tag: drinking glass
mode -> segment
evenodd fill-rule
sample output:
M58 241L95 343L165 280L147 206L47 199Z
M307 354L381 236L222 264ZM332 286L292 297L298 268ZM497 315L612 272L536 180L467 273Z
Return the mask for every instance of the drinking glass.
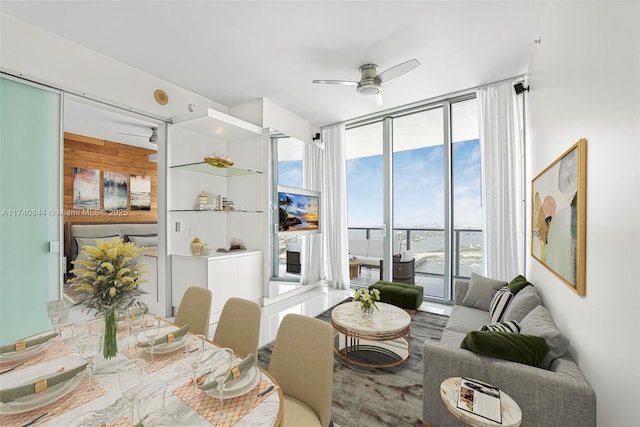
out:
M143 327L143 332L150 346L151 359L151 363L155 362L154 361L154 350L155 340L159 333L160 327L160 319L156 316L150 313L144 314Z
M131 307L127 309L127 323L129 335L132 331L134 336L134 341L133 345L135 346L138 341L139 334L143 327L144 311L144 307ZM130 348L130 339L128 339L127 344Z
M218 409L222 409L224 402L224 398L223 394L225 385L232 368L233 350L229 348L222 348L215 354L212 360L212 376L217 382L218 387L219 407Z
M46 303L47 307L47 313L49 317L53 327L54 331L57 335L56 340L56 352L62 352L62 339L61 335L64 324L68 321L69 313L69 308L64 307L64 302L61 300L56 300L54 301L50 301Z
M192 372L191 380L193 384L193 387L191 396L194 397L197 392L197 380L201 365L202 365L204 354L204 343L206 338L204 335L188 333L187 342L185 348L187 360Z
M133 359L131 360L121 360L118 364L118 384L122 394L128 402L129 406L129 421L131 426L136 425L134 418L134 408L136 400L136 396L138 389L141 384L143 379L145 362L141 359Z
M102 341L101 336L96 330L89 327L85 323L84 330L81 330L82 326L74 327L74 340L77 348L81 356L85 361L89 370L89 386L88 391L93 391L93 373L95 366L96 358L100 350L100 345Z

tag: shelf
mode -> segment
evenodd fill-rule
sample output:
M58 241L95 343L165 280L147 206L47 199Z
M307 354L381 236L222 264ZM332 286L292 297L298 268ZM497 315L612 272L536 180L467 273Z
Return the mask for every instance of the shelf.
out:
M243 210L211 210L203 209L205 210L195 209L173 209L169 211L172 212L191 212L214 213L263 213L263 211Z
M231 177L256 174L261 174L263 172L233 167L218 167L212 166L205 162L199 162L183 165L171 166L172 169L175 169L198 173L227 177Z
M244 138L258 135L262 135L262 128L240 119L210 108L207 108L203 110L176 117L172 119L173 124L204 134L214 136L225 138L229 140Z

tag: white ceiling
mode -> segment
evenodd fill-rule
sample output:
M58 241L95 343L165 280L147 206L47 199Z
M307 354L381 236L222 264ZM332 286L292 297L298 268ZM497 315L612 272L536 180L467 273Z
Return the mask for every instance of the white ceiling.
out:
M228 106L264 97L319 126L344 120L458 91L525 73L536 33L542 1L351 1L293 1L285 2L263 1L3 1L0 6L3 11L142 70ZM364 97L357 94L354 87L311 84L312 79L359 80L358 67L365 63L376 63L381 71L412 58L418 59L423 65L409 73L383 85L384 106L376 108Z

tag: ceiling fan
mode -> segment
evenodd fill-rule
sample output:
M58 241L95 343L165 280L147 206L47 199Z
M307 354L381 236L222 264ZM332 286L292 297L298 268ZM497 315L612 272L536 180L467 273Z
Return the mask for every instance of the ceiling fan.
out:
M126 135L131 136L146 138L148 137L148 142L152 143L153 144L157 144L158 137L158 133L157 132L158 128L156 127L151 127L151 134L150 136L139 134L135 134L122 132L118 132L118 134Z
M346 85L355 86L358 93L362 95L367 96L372 103L377 106L381 106L383 102L381 93L382 83L386 82L403 75L421 65L418 60L414 59L399 64L380 73L377 72L378 66L374 64L365 64L359 67L360 75L360 81L330 80L313 80L313 83L324 84Z

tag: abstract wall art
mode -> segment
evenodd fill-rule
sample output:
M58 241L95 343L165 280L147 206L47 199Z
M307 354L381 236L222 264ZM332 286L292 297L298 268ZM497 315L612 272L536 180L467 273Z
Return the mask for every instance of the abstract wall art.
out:
M586 229L586 139L581 139L571 147L532 180L532 210L531 214L532 226L531 254L579 295L585 295Z
M90 169L78 167L73 167L73 209L100 209L100 170L96 169Z
M130 175L130 210L151 210L151 177L147 175Z
M108 211L127 210L128 198L128 191L127 174L118 172L105 171L103 179L104 185L104 209Z

